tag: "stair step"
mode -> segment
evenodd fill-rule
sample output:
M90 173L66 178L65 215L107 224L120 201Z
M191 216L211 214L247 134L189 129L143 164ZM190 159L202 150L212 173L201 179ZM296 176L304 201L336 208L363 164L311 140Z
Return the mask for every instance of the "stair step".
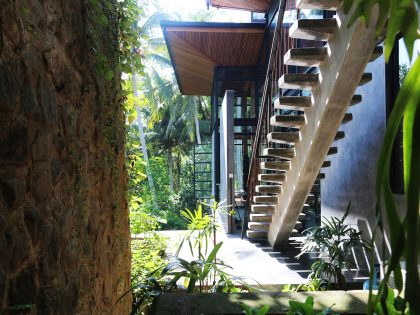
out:
M289 37L292 38L321 41L328 41L332 36L337 26L337 22L335 18L329 19L301 19L297 21L290 27L289 32Z
M337 11L337 10L340 6L342 2L342 0L298 0L296 6L297 8L302 9L313 9L330 10Z
M297 230L301 229L303 225L302 222L298 221L297 221L295 225L295 229Z
M320 191L320 185L316 184L311 188L311 193L318 193L319 195Z
M371 80L372 82L372 73L363 73L362 77L359 83L359 86L362 86L370 82Z
M281 183L285 181L286 179L286 177L284 173L274 173L272 174L259 174L258 176L258 180L261 181L277 183Z
M369 62L373 62L374 61L378 58L383 54L383 47L381 46L376 46L373 51L371 56L369 60Z
M280 185L258 185L255 187L255 191L259 193L274 194L280 194L282 190L282 186Z
M326 168L331 166L331 161L324 161L321 167L322 168Z
M293 145L297 142L299 141L299 132L272 132L267 135L267 141L269 142L285 144Z
M338 148L336 147L331 147L328 152L327 155L332 155L337 154L338 150Z
M307 215L305 214L307 213L301 212L299 215L299 220L301 221L305 220Z
M318 180L325 179L325 173L319 173L316 179Z
M268 231L269 229L270 224L266 222L248 222L248 226L249 230L258 231Z
M270 213L270 214L275 212L275 206L271 205L264 205L261 204L257 205L251 205L251 211L254 213Z
M353 120L353 118L352 113L346 113L343 119L341 124L345 124Z
M293 73L291 74L285 74L278 80L278 84L279 88L286 89L310 90L311 90L319 84L319 74L315 73Z
M305 202L305 206L304 204L301 214L302 213L309 211L311 209L311 205L310 205L306 203ZM306 216L306 213L305 214Z
M311 194L310 194L307 196L306 203L310 205L314 204L316 199L315 195Z
M290 237L297 237L302 236L297 229L293 229L290 235Z
M286 161L287 162L279 161L272 161L268 162L261 162L260 164L260 168L262 169L269 170L286 171L290 169L290 162Z
M336 137L335 135L334 141L337 141L343 139L345 137L345 133L343 131L339 131L336 133Z
M278 197L276 196L254 196L253 199L254 203L264 204L268 205L272 205L277 204L278 200Z
M311 107L312 103L312 98L309 96L287 96L283 97L280 97L274 100L274 108L277 109L283 109L300 110L302 111L306 109Z
M266 222L271 223L272 221L272 215L270 214L263 214L257 213L259 214L251 213L250 216L250 220L253 222Z
M272 126L276 126L292 128L299 128L305 124L305 119L304 115L276 115L271 117L270 121L270 125Z
M288 51L284 57L284 64L289 65L297 66L312 67L317 67L326 59L327 55L327 49L324 47L319 48L313 47L308 48L293 48Z
M246 233L248 238L251 239L260 239L267 238L267 231L259 231L247 230Z
M352 98L351 102L350 102L349 106L353 106L359 104L362 100L362 96L360 95L354 95Z
M265 156L272 157L276 157L289 160L293 158L295 154L294 153L294 149L292 148L267 148L263 150L263 155Z

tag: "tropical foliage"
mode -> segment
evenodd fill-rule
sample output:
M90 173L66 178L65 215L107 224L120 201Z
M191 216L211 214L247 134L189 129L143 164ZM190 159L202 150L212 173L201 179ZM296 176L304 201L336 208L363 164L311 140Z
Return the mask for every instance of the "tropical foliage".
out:
M316 312L314 309L314 298L310 296L306 298L305 302L299 302L295 300L290 300L289 303L289 307L290 307L286 314L289 315L326 315L331 314L333 306L326 308L321 312Z
M159 251L164 250L164 246L152 248L145 243L141 246L145 247L141 253L150 260L155 259L149 263L148 274L139 269L133 280L133 314L137 314L143 310L153 308L158 297L163 293L179 290L189 293L218 292L239 292L238 286L245 287L249 290L253 289L242 279L233 276L226 271L229 267L216 257L224 243L216 241L216 230L218 226L213 216L218 210L218 203L209 206L209 213L206 213L201 205L194 211L186 210L182 212L183 218L187 221L188 229L186 235L182 238L176 251L174 257L169 257L167 261L160 260L156 261L157 256L163 256ZM190 249L193 259L189 261L180 257L181 248L186 246ZM145 257L140 257L141 262L145 264Z
M301 253L296 257L299 257L306 253L319 252L319 259L313 263L312 267L314 278L323 277L330 283L332 282L337 289L342 289L345 283L345 279L343 275L343 268L350 268L354 266L352 250L357 247L368 250L371 250L371 244L362 237L362 232L345 223L345 221L351 211L351 203L349 203L345 212L342 218L333 217L329 218L324 217L321 226L315 226L310 228L305 231L305 237L302 244Z

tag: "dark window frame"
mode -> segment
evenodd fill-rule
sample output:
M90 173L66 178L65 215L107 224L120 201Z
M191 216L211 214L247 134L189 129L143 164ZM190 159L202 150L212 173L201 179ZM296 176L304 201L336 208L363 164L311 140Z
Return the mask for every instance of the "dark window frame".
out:
M386 113L387 121L394 106L400 88L399 67L399 42L397 40L388 62L385 67L386 101ZM400 126L399 131L396 137L393 148L392 153L390 167L390 181L392 192L396 194L404 194L404 178L402 140L402 126Z

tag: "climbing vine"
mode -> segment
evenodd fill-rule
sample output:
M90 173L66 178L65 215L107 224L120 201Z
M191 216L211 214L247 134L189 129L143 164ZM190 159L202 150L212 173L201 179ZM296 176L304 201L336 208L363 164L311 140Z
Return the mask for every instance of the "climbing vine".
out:
M139 6L136 0L121 0L117 2L117 17L119 29L118 39L119 37L119 62L121 69L124 73L129 74L135 71L140 74L143 70L142 57L142 41L145 40L145 34L143 33L138 21L145 15L145 10L143 6Z

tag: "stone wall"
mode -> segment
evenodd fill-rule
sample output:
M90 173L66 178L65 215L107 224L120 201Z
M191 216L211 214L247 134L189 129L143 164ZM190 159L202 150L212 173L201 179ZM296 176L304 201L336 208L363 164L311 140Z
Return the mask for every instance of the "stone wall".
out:
M116 66L117 54L117 33L115 7L113 1L67 0L0 0L0 307L5 309L20 305L33 304L29 314L129 314L130 302L129 295L115 306L116 300L130 287L130 260L128 211L125 197L126 177L124 166L124 121Z

